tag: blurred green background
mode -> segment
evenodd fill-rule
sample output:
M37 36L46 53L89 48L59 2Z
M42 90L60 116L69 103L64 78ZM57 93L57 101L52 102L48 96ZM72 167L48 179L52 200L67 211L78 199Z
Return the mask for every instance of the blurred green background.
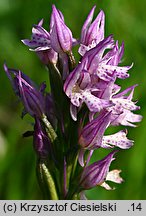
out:
M51 7L53 3L63 12L67 24L72 30L74 37L79 38L81 27L88 13L93 5L97 4L96 15L101 8L105 11L106 17L106 35L113 34L115 39L119 40L120 44L124 39L125 43L124 65L129 65L134 61L134 66L130 71L130 78L124 81L119 81L123 88L125 88L136 83L140 84L135 90L135 100L139 99L139 104L141 107L140 113L145 117L146 105L146 99L145 95L146 89L146 24L145 0L138 1L116 0L69 0L54 1L46 0L0 0L0 199L42 199L41 194L36 181L35 170L35 155L33 151L31 138L22 138L22 134L26 131L31 130L31 126L32 119L26 116L23 121L20 116L22 108L17 99L12 91L11 86L3 70L3 63L6 59L8 66L20 69L28 75L39 84L48 78L48 76L43 65L39 61L35 53L31 52L22 44L20 40L25 38L29 38L31 34L31 29L32 25L37 23L43 17L45 22L44 27L48 30ZM128 136L135 141L135 145L129 150L119 152L116 157L118 159L113 162L112 167L122 169L121 175L125 180L124 184L116 185L117 190L111 191L107 191L99 187L87 192L88 199L146 199L146 121L146 117L136 128L129 128ZM98 153L94 156L98 158Z

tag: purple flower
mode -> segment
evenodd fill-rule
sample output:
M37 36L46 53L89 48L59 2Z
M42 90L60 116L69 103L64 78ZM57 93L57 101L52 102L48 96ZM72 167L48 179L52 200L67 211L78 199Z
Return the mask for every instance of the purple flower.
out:
M119 49L118 45L118 41L114 46L114 42L112 36L109 36L102 41L94 48L86 52L82 59L81 63L79 63L77 67L70 73L65 82L64 86L64 90L66 94L71 100L71 105L72 103L71 109L72 119L77 120L75 115L77 112L73 106L77 107L81 106L84 101L91 112L94 113L101 111L103 108L112 107L113 103L111 99L111 94L113 94L113 88L118 88L114 83L117 78L125 79L129 76L127 73L131 66L117 66L121 60L124 50L124 43ZM111 50L104 54L107 49Z
M36 152L40 158L46 158L50 152L50 141L48 137L43 129L41 125L41 123L39 119L35 118L34 133L34 138L33 140L34 148Z
M135 125L131 123L139 122L142 120L142 116L137 114L134 114L131 112L140 109L140 107L135 104L137 103L132 101L133 97L134 90L137 85L134 85L121 92L117 94L113 94L113 95L111 98L111 99L114 104L114 105L111 110L111 108L106 108L109 109L107 110L112 112L111 119L111 124L114 125L123 125L128 126L135 127ZM129 95L126 94L130 93L129 94Z
M31 115L36 117L41 118L42 116L45 112L45 101L42 92L39 91L34 85L30 78L28 77L20 71L14 70L15 69L10 69L5 65L4 64L4 69L7 75L11 82L15 92L22 102L24 106L26 112L27 112Z
M39 57L41 61L45 64L48 64L50 62L54 64L56 64L58 59L58 54L51 48L50 37L50 33L45 30L42 26L43 22L43 20L42 20L37 24L39 25L34 25L34 27L32 29L32 33L31 40L27 39L22 40L23 43L29 47L31 51L35 51Z
M85 58L87 63L85 69L90 72L90 74L95 75L102 80L107 81L107 82L115 80L115 78L125 79L126 78L130 76L127 74L128 70L133 66L118 66L118 65L120 62L123 52L124 46L122 45L119 49L118 47L118 43L116 42L115 46L114 43L112 36L109 36L99 43L96 47L92 49L87 52L86 53L83 58ZM105 54L104 54L107 49L112 49Z
M64 85L64 90L67 96L70 98L71 102L71 111L72 117L75 121L76 119L75 113L77 113L75 107L81 107L82 104L85 103L90 111L93 112L98 112L105 108L109 106L111 106L111 102L108 100L103 99L99 98L95 95L94 94L95 90L97 90L94 86L94 84L91 76L89 72L85 70L84 69L85 61L80 62L78 65L74 70L67 78Z
M97 117L90 122L82 129L80 134L79 137L79 143L82 147L84 149L92 150L96 149L100 147L105 148L109 148L118 147L122 149L126 149L130 148L133 144L133 141L128 139L126 136L127 134L127 130L123 130L111 135L108 135L104 136L104 133L107 128L110 124L111 120L111 112L108 112L104 111L97 116L99 117Z
M52 8L53 12L52 10L51 27L50 35L51 43L51 47L58 53L66 52L70 52L72 48L72 43L73 37L72 39L72 34L69 28L65 25L63 17L61 13L56 9L55 5L53 5Z
M113 158L114 154L118 151L114 151L110 153L106 156L106 157L99 161L95 162L92 164L84 168L84 169L81 175L80 182L81 187L85 190L90 189L98 185L101 185L105 180L109 171L109 169L111 162L116 158Z
M103 111L103 112L99 114L99 116L87 124L81 131L79 138L79 143L84 149L93 150L97 148L101 147L102 141L103 136L106 129L110 123L111 117L111 113L109 112Z
M33 49L30 50L38 51L47 50L51 48L50 41L50 33L48 32L42 27L43 23L43 19L37 24L39 25L34 25L34 27L32 29L32 33L31 40L27 39L22 40L23 43Z
M82 55L83 56L86 52L87 51L94 47L101 41L104 39L104 32L105 16L103 11L101 10L100 12L92 24L91 24L93 17L96 5L91 10L82 28L81 35L79 51L80 55Z

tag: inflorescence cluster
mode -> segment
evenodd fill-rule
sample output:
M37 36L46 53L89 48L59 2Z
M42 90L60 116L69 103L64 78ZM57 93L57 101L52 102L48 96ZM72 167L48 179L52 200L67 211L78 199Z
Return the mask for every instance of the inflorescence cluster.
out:
M112 181L116 183L120 183L124 180L119 176L120 170L117 169L109 171L110 164L115 159L114 156L119 149L128 149L133 145L133 141L127 138L127 129L121 130L113 134L107 134L106 130L110 127L119 125L135 127L135 123L141 121L142 116L132 112L141 108L132 101L134 90L137 85L132 86L126 89L121 91L121 86L116 84L117 79L125 79L129 77L128 71L132 68L132 64L128 66L122 66L120 65L124 50L124 43L119 46L118 41L114 41L112 34L106 38L104 33L105 15L102 9L93 21L95 5L91 10L82 27L80 39L74 39L71 31L65 23L63 14L53 5L50 23L50 31L43 29L43 19L36 25L33 26L31 39L21 40L28 48L36 53L49 72L49 77L51 90L48 94L45 90L46 86L44 82L39 87L27 76L19 70L8 68L6 64L4 66L5 71L11 83L16 94L20 99L24 107L23 115L27 113L31 115L34 120L33 143L37 156L37 173L39 184L44 195L48 199L81 199L85 198L84 191L97 186L101 186L108 190L114 189L106 181ZM100 148L107 149L107 155L102 159L91 163L91 157L94 151ZM80 60L76 63L72 50L74 46L78 46L78 52L80 56Z

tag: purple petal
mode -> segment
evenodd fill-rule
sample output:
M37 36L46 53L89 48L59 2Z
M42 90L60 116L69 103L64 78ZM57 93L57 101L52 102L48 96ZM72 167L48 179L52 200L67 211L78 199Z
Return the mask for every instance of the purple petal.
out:
M118 126L116 125L121 125L133 127L137 127L133 124L132 123L140 122L142 120L142 116L137 114L134 114L130 111L129 110L125 110L124 112L123 110L123 113L118 115L114 114L116 115L111 115L112 120L111 121L111 125Z
M87 45L92 43L93 39L94 40L96 41L96 45L97 44L104 39L104 30L105 18L104 11L103 13L102 9L94 21L90 26L88 30L87 37L86 35L86 40L85 44L87 44Z
M79 144L84 148L86 148L92 150L97 148L101 146L102 142L102 138L106 129L110 122L110 118L111 114L112 113L102 112L98 117L90 122L82 129L79 139Z
M35 48L37 46L37 42L35 41L33 41L28 39L25 39L21 40L24 44L32 48Z
M54 22L54 13L51 14L50 25L50 33L52 31L54 24L55 20ZM64 17L61 11L57 9L56 9L58 12L59 17L60 15L60 20L61 18L64 23ZM55 7L55 5L52 6Z
M114 154L118 151L114 151L109 154L103 159L92 164L84 168L83 172L82 173L80 181L80 185L85 189L89 189L101 184L105 179L108 173L111 162L115 159L113 158Z
M91 82L91 78L89 73L87 72L89 71L82 70L80 74L80 77L78 81L78 86L79 84L80 88L84 90L84 89L88 87L88 86Z
M92 24L91 24L93 17L95 9L95 5L90 12L82 28L81 35L80 46L78 51L80 54L80 55L84 56L85 52L89 50L96 46L100 41L104 39L104 26L105 18L104 13L105 12L101 11L100 12Z
M91 112L99 112L104 108L111 106L113 104L108 100L106 100L98 98L93 95L88 91L82 91L81 94L81 96L80 96L82 99L84 101Z
M112 50L111 50L103 57L103 61L106 62L107 65L110 65L117 66L120 62L124 52L124 44L123 42L120 48L118 46L118 41L116 41L116 43Z
M140 122L141 121L143 117L141 115L135 114L129 111L130 112L127 112L126 118L128 122L133 122L131 123Z
M85 54L83 58L88 58L88 68L86 68L91 70L89 71L94 71L97 67L97 66L102 59L103 53L104 53L106 49L111 49L113 47L113 43L114 43L112 35L109 36L102 41L94 48L90 50Z
M124 53L124 43L123 41L119 51L118 60L118 62L119 64Z
M85 43L85 40L88 29L92 21L94 13L96 6L95 6L91 9L90 13L89 13L87 18L82 28L81 35L81 43Z
M120 148L123 149L129 149L132 145L133 147L133 141L128 139L126 136L127 135L127 131L125 130L123 130L111 135L103 136L103 138L101 147L103 147L102 145L109 145L109 144Z
M45 20L41 19L38 24L38 26L42 26L44 21Z
M129 77L129 74L127 74L128 70L132 68L132 64L131 66L117 66L109 65L103 64L105 65L100 65L103 67L101 69L109 71L107 72L111 74L114 72L114 75L119 78L121 79L125 79Z
M135 87L139 86L136 84L132 86L131 86L119 93L115 95L113 95L113 98L128 98L126 97L124 96L131 91L130 96L130 98L128 97L129 100L132 100Z
M19 71L12 69L7 68L6 64L5 66L4 64L4 68L7 74L7 75L11 82L13 87L16 94L21 100L24 106L25 110L33 116L37 116L37 117L41 118L41 117L45 111L45 104L44 99L42 93L37 90L34 85L32 81L24 74L20 71Z
M53 4L52 8L53 8L52 16L54 16L54 24L52 28L51 35L51 45L54 50L59 53L63 51L64 52L66 52L71 51L72 45L72 34L70 30L65 24L59 14L55 6Z
M32 29L33 36L37 38L37 37L42 36L47 39L50 40L50 33L43 28L42 26L38 25L34 25L34 27Z
M50 45L50 33L45 30L42 26L43 22L43 20L41 20L38 25L34 25L34 27L32 29L32 35L31 40L26 39L22 40L23 43L31 48L38 48L38 50L33 50L35 51L46 50L51 48Z
M114 98L113 100L112 98L112 102L118 107L120 106L124 109L131 110L136 110L140 109L140 107L135 105L135 103L130 100L126 99L118 98Z
M83 68L83 63L79 63L77 67L70 73L65 82L64 86L64 90L67 96L70 97L72 94L74 90L75 89L73 89L76 84L76 83L80 76L80 74Z

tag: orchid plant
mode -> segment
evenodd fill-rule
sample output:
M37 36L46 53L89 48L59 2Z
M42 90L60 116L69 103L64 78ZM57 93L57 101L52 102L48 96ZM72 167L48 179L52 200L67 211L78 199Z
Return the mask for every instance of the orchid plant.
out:
M133 141L127 138L127 129L121 130L113 134L107 134L107 128L120 125L134 127L136 122L141 122L142 116L132 112L140 109L133 100L132 102L134 90L137 85L132 86L126 89L121 91L121 86L116 84L117 79L125 79L129 77L129 71L133 65L123 66L120 64L124 51L124 42L120 47L117 40L115 42L112 35L105 37L104 31L105 19L105 15L102 9L93 21L95 6L90 11L82 27L80 39L74 39L71 31L65 23L63 14L53 4L50 22L50 31L43 29L43 18L38 24L33 26L31 39L25 39L21 41L31 50L35 52L48 70L51 89L50 93L46 92L46 83L42 83L39 88L29 77L19 70L9 68L4 63L4 69L11 83L15 93L23 104L24 108L23 115L27 114L32 115L34 128L32 133L33 139L33 144L37 157L37 176L40 187L45 199L85 199L85 190L100 186L108 190L114 189L106 182L111 181L116 183L120 183L124 180L119 176L120 170L116 169L110 170L111 163L114 159L116 153L121 149L128 149L133 146ZM106 149L107 153L104 158L93 163L91 158L95 150ZM80 56L79 62L76 62L72 49L74 46L78 46L78 52Z

